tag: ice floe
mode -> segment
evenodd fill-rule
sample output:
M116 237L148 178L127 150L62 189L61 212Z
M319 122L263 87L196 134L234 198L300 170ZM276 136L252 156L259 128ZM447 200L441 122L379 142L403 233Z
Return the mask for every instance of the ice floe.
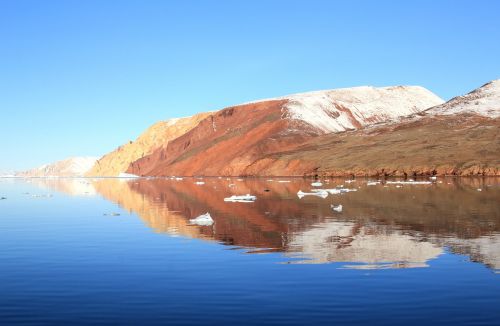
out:
M415 181L411 180L409 181L389 181L385 182L388 184L392 184L405 185L405 184L412 185L425 185L432 184L432 182L430 181Z
M306 196L315 196L323 198L325 198L328 196L328 192L324 190L314 191L316 192L307 193L300 190L297 193L297 195L299 198L300 199Z
M206 183L202 181L198 181L194 183L197 185L203 185Z
M343 188L334 188L330 189L312 189L311 192L320 192L325 191L330 194L339 194L344 193L353 192L357 191L357 189Z
M210 226L214 224L214 221L211 216L210 213L207 212L207 213L201 215L193 219L191 219L189 220L191 224L203 226Z
M323 183L321 182L315 182L311 183L311 186L318 187L324 186L323 185Z
M139 178L139 176L134 174L125 173L121 172L123 173L119 173L118 178Z
M338 212L342 212L343 206L341 204L337 205L333 205L332 203L331 207L333 211Z
M230 197L224 198L224 201L229 202L254 202L257 198L256 196L248 194L244 195L233 195Z

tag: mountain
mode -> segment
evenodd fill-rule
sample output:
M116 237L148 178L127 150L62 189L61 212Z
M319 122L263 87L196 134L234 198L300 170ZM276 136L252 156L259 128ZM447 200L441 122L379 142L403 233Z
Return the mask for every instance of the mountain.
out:
M87 176L117 176L126 171L130 164L144 156L150 154L156 149L167 145L169 141L176 138L190 130L195 126L203 119L211 113L201 113L190 117L170 119L165 121L161 121L153 125L149 128L133 142L131 141L119 147L112 152L107 154L98 160L92 168L87 172Z
M400 121L344 133L323 135L314 139L291 151L284 151L261 157L246 172L251 175L323 175L327 176L420 175L500 175L500 87L497 79L463 96L454 98L443 104L435 106L412 117Z
M434 107L427 110L427 113L437 115L468 114L482 116L490 118L500 118L500 79L496 79L465 95L456 97L445 103Z
M92 167L95 163L97 159L96 157L72 157L67 159L48 164L29 170L16 173L16 176L27 177L45 177L49 176L66 177L80 177L85 175Z
M409 115L418 113L444 102L434 94L424 88L416 86L379 87L360 87L304 93L253 102L226 108L208 115L193 128L141 158L130 164L127 173L143 175L259 175L266 173L266 169L255 168L255 164L266 157L295 150L313 139L329 134L343 133L376 125L399 121Z

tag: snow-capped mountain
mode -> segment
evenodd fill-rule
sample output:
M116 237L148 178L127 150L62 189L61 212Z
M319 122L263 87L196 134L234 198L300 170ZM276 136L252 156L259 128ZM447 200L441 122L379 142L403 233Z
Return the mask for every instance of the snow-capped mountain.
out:
M430 108L426 113L437 115L448 115L466 113L478 115L490 118L496 118L500 117L500 79L496 79L462 96L458 96L450 100L443 104Z
M40 167L29 170L16 173L16 176L33 177L46 177L50 176L59 177L80 177L85 175L92 167L95 163L98 157L72 157L67 159L66 159L52 163L40 166Z
M363 86L358 87L319 91L297 94L277 98L274 100L284 100L288 101L283 107L284 117L305 123L323 132L337 132L354 129L380 122L386 122L420 112L430 107L443 103L442 99L425 88L418 86L374 87Z
M375 124L399 121L403 117L423 111L430 107L443 103L442 99L426 89L416 86L377 87L360 87L304 93L257 101L226 108L212 113L187 132L170 141L154 151L132 163L126 172L138 175L238 175L245 174L248 167L264 156L274 153L293 150L310 139L321 135L357 129Z

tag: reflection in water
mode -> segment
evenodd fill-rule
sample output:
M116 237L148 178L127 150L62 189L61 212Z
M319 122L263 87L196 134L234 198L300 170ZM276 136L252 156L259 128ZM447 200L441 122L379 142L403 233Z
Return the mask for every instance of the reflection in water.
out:
M116 179L95 179L92 184L96 191L107 199L136 214L148 225L158 232L216 241L233 246L248 248L249 252L279 251L293 258L292 262L307 263L341 262L345 268L403 268L428 266L428 261L440 255L445 247L456 253L468 255L473 261L481 262L494 270L500 270L500 178L477 178L445 179L431 185L386 185L366 186L366 180L358 180L345 186L358 188L357 192L329 196L325 199L313 197L299 199L296 194L298 190L310 191L310 180L292 179L290 183L277 180L249 179L204 178L205 184L196 183L197 179L185 178L181 180L159 179L136 179L127 181ZM56 182L46 179L47 186L75 195L75 186L64 185L76 181L69 179L60 179ZM248 193L258 195L255 203L224 203L224 197ZM189 225L189 220L207 212L216 220L213 226L201 226ZM325 185L328 189L344 184L344 179L328 181ZM344 208L341 213L332 211L330 204L342 204Z

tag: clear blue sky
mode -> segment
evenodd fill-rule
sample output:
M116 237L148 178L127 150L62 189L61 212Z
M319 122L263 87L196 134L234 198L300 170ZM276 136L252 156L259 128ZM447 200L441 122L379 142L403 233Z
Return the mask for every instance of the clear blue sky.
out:
M500 1L271 1L122 1L52 1L0 0L0 122L1 149L0 171L28 168L70 156L105 154L126 141L135 139L145 128L156 121L216 109L246 101L312 90L366 85L383 86L400 84L423 85L445 99L466 92L500 76Z

